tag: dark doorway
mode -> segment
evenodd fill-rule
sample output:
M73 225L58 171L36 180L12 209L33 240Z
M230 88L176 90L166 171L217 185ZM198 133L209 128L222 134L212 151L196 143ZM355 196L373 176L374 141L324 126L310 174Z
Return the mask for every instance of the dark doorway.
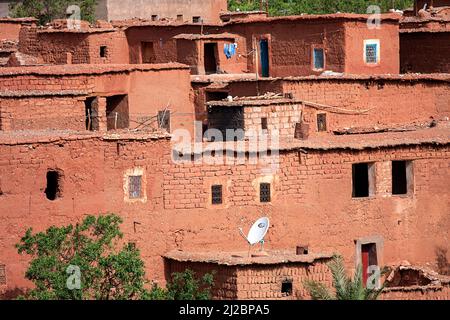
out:
M224 142L229 139L235 141L244 139L244 111L242 107L213 107L208 109L208 129L216 129L222 132ZM227 138L227 129L232 130L239 130L235 131L236 135L231 135ZM207 139L211 141L211 137L206 137Z
M111 130L124 129L129 127L129 118L128 95L117 95L115 96L107 97L106 100L107 104L106 108L107 124L107 130Z
M352 164L352 185L353 189L352 192L352 196L355 198L369 197L370 193L371 173L370 168L371 170L371 164L367 163Z
M261 76L264 77L269 77L269 53L268 40L266 39L261 39L260 42L260 58L261 72Z
M205 43L204 46L204 61L205 73L208 74L213 74L217 72L217 43Z
M156 59L153 42L143 42L141 43L141 47L142 63L144 64L155 63Z
M61 193L60 184L61 174L57 171L51 170L53 171L48 171L46 177L47 182L45 192L47 199L53 201L60 197Z
M284 297L289 296L291 296L293 291L293 284L292 280L286 280L282 282L281 292Z
M86 122L85 120L86 130L93 131L99 130L98 129L98 109L95 102L96 98L94 97L90 97L85 100L85 114Z
M408 189L407 166L407 162L405 161L393 161L392 164L392 194L395 195L403 195L408 193Z
M366 286L367 282L368 279L370 275L368 271L370 266L378 266L377 251L376 244L374 243L370 243L368 244L363 244L361 247L361 258L363 281L364 286Z

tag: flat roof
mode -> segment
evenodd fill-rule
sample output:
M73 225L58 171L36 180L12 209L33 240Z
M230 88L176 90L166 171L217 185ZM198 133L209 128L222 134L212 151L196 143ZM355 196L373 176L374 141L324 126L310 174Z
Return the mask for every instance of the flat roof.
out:
M217 34L189 34L180 34L172 38L177 39L191 40L216 39L234 39L240 37L239 35L230 33L221 33Z
M0 68L0 77L6 76L27 75L41 75L45 76L60 75L76 75L114 73L140 71L154 71L178 69L190 69L189 66L178 63L167 63L163 64L83 64L61 65L30 66L4 68Z
M0 19L0 23L23 23L32 22L36 22L39 21L35 18L33 17L15 18L7 17L3 17L1 18Z
M268 96L246 97L241 97L235 98L231 101L225 100L216 101L212 101L205 103L209 106L236 107L246 107L263 106L284 104L302 104L302 100L298 99L294 99L284 98L283 96L273 95L266 95Z
M334 254L326 253L310 253L307 255L296 255L295 251L285 250L266 250L269 256L263 257L248 257L248 251L230 252L220 252L216 251L212 252L196 252L173 250L162 256L167 259L182 262L207 263L225 266L239 266L262 265L275 265L292 263L307 264L311 264L318 260L328 260L332 258Z
M47 34L56 33L69 33L84 34L103 33L114 32L118 30L114 28L94 28L78 29L58 28L48 27L44 27L46 28L41 28L37 30L37 33L49 33Z
M450 82L450 73L435 73L425 74L419 73L397 74L384 74L374 75L356 74L340 73L342 74L328 75L329 74L321 75L298 76L278 77L256 77L256 74L228 74L206 75L191 75L191 83L212 83L219 82L223 83L244 82L267 81L271 82L279 80L288 81L331 81L329 80L338 81L368 81L366 80L379 81L439 81Z
M266 23L281 22L296 22L323 21L334 21L339 20L358 21L362 21L366 22L370 15L365 14L343 13L337 13L335 14L326 14L316 15L306 14L287 16L263 17L259 17L236 19L230 21L225 23L225 25L236 24L257 23L261 23L268 22ZM380 15L381 21L387 21L398 22L402 16L396 13L386 13Z
M17 145L43 143L54 143L59 142L81 140L98 139L106 141L117 141L121 140L138 141L159 140L164 139L169 140L171 136L167 133L158 131L152 132L125 130L102 132L67 130L26 130L4 131L0 131L0 145Z
M281 136L279 141L272 142L269 135L267 143L256 144L252 141L245 141L207 142L209 150L236 152L257 153L255 152L277 151L314 150L320 151L343 150L361 150L394 147L425 145L443 146L450 144L450 122L446 121L438 124L436 127L409 131L395 131L353 134L326 134L317 136L313 136L303 140L293 138L282 138ZM201 148L203 142L199 142L191 145L191 154L202 153L203 148ZM182 145L179 145L174 149L182 153L184 152Z

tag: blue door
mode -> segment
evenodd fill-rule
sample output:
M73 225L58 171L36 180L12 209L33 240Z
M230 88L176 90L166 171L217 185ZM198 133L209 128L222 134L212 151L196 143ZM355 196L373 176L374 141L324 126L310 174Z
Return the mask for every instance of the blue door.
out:
M269 54L268 41L267 39L264 39L260 40L260 51L261 71L261 76L264 77L269 77Z

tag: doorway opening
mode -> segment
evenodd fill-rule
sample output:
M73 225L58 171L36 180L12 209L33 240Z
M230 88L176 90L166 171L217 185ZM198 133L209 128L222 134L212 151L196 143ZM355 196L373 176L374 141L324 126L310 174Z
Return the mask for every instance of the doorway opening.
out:
M156 59L155 51L153 42L141 42L141 49L142 63L144 64L148 64L155 63Z
M97 131L99 126L98 119L98 105L96 102L96 97L90 97L85 100L85 122L86 130L91 131Z
M205 43L204 46L204 61L205 73L208 74L213 74L217 72L217 43Z
M264 77L269 77L269 51L268 40L266 39L261 39L259 43L260 49L260 60L261 76Z
M367 243L369 244L365 244L361 245L361 257L362 261L361 262L362 267L363 283L365 287L368 279L371 274L369 272L369 267L372 266L378 266L377 248L375 243Z
M107 131L111 130L124 129L129 127L129 116L128 95L117 95L115 96L111 96L106 98L106 107L107 127Z

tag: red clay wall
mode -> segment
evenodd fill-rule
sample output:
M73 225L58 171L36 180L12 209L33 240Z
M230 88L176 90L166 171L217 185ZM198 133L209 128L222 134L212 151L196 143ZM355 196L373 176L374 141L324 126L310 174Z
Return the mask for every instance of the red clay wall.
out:
M345 34L343 24L337 21L333 23L315 22L297 22L288 20L270 23L266 22L256 23L230 24L225 28L231 32L244 36L247 40L248 68L250 72L255 72L255 55L250 53L256 46L255 38L265 37L269 39L269 54L270 76L275 77L316 74L321 73L313 71L312 52L314 47L322 47L326 49L325 57L325 69L343 73L345 66Z
M366 21L345 22L345 67L344 72L352 74L398 74L400 70L399 45L399 27L398 22L388 22L383 20L379 28L369 29ZM380 40L380 60L378 64L373 65L365 63L364 52L364 40L372 40L375 39Z
M53 224L61 225L80 219L82 215L112 212L120 214L124 219L123 229L127 238L137 243L146 262L148 278L164 280L164 264L161 256L172 249L220 251L242 250L246 245L236 229L240 226L247 228L258 216L265 215L271 219L271 228L266 239L268 248L284 249L308 242L312 251L339 252L345 256L350 267L355 265L355 240L369 236L382 236L384 249L379 261L381 265L407 260L414 264L430 263L435 260L435 247L440 246L448 249L450 222L447 215L448 201L444 200L449 191L448 147L435 147L383 148L371 151L309 152L300 156L296 151L283 153L280 157L281 169L272 175L263 172L260 165L171 164L169 141L104 141L93 139L67 141L61 140L47 143L4 144L0 145L0 207L3 213L0 228L0 263L6 264L9 286L24 285L23 274L27 260L17 254L13 246L31 225L38 232ZM351 163L377 161L377 194L371 198L355 199L351 198ZM401 197L389 195L389 171L383 170L393 159L412 159L414 168L414 195ZM124 177L127 170L138 168L144 171L146 201L130 203L124 198ZM61 200L48 201L44 195L46 170L53 168L62 170L64 177L62 184L63 193ZM227 186L224 205L211 210L210 200L211 183L221 183ZM258 203L258 181L273 181L273 202L266 204Z
M45 97L30 97L26 99L20 98L0 98L0 105L2 120L0 130L4 130L8 131L13 130L48 129L60 129L85 130L85 110L84 99L70 96L56 97L49 96Z
M411 72L414 73L450 73L450 62L448 58L450 55L450 32L412 32L410 33L404 32L400 34L400 49L401 71L403 73Z
M15 75L5 71L4 74L0 74L0 86L6 91L22 92L35 91L49 91L56 95L64 95L64 91L86 91L84 98L88 96L98 96L103 97L127 94L128 99L131 128L157 128L157 112L168 108L171 113L171 129L186 128L193 136L194 132L193 120L194 122L193 102L191 98L190 76L188 68L180 67L161 69L144 66L137 70L131 71L121 65L117 71L109 72L107 68L99 72L98 66L86 66L84 70L77 71L75 66L67 72L59 67L46 67L35 69L35 73L25 71ZM22 99L20 103L10 107L2 102L0 108L7 108L2 111L20 119L32 119L36 119L35 124L16 123L15 127L3 125L3 130L22 129L29 128L38 129L59 128L69 120L47 127L51 120L42 123L44 116L52 119L55 114L67 117L68 111L73 118L70 122L69 128L78 128L83 129L84 125L79 127L85 119L83 97L76 99L66 95L66 99L62 97L53 99L50 104L44 103L42 99ZM32 108L26 107L30 105L34 106Z
M13 40L17 40L19 39L19 35L21 28L22 27L20 23L3 21L0 21L0 39Z
M41 57L45 63L52 64L105 64L109 63L120 64L124 64L129 63L128 48L125 34L121 31L95 32L70 32L66 30L40 30L35 27L23 27L20 36L19 50L24 53L34 56ZM106 46L106 57L100 57L100 46Z
M182 272L189 268L199 275L214 272L215 287L212 293L213 299L217 299L221 300L225 299L244 300L251 299L255 300L296 299L302 300L310 298L303 286L305 280L311 280L320 281L331 288L331 275L326 264L328 259L322 259L310 264L294 263L278 265L263 265L235 266L221 266L213 264L189 262L181 262L169 260L167 263L169 270L168 274L175 272ZM291 296L286 296L281 293L281 283L287 279L291 280L293 285L293 291Z

